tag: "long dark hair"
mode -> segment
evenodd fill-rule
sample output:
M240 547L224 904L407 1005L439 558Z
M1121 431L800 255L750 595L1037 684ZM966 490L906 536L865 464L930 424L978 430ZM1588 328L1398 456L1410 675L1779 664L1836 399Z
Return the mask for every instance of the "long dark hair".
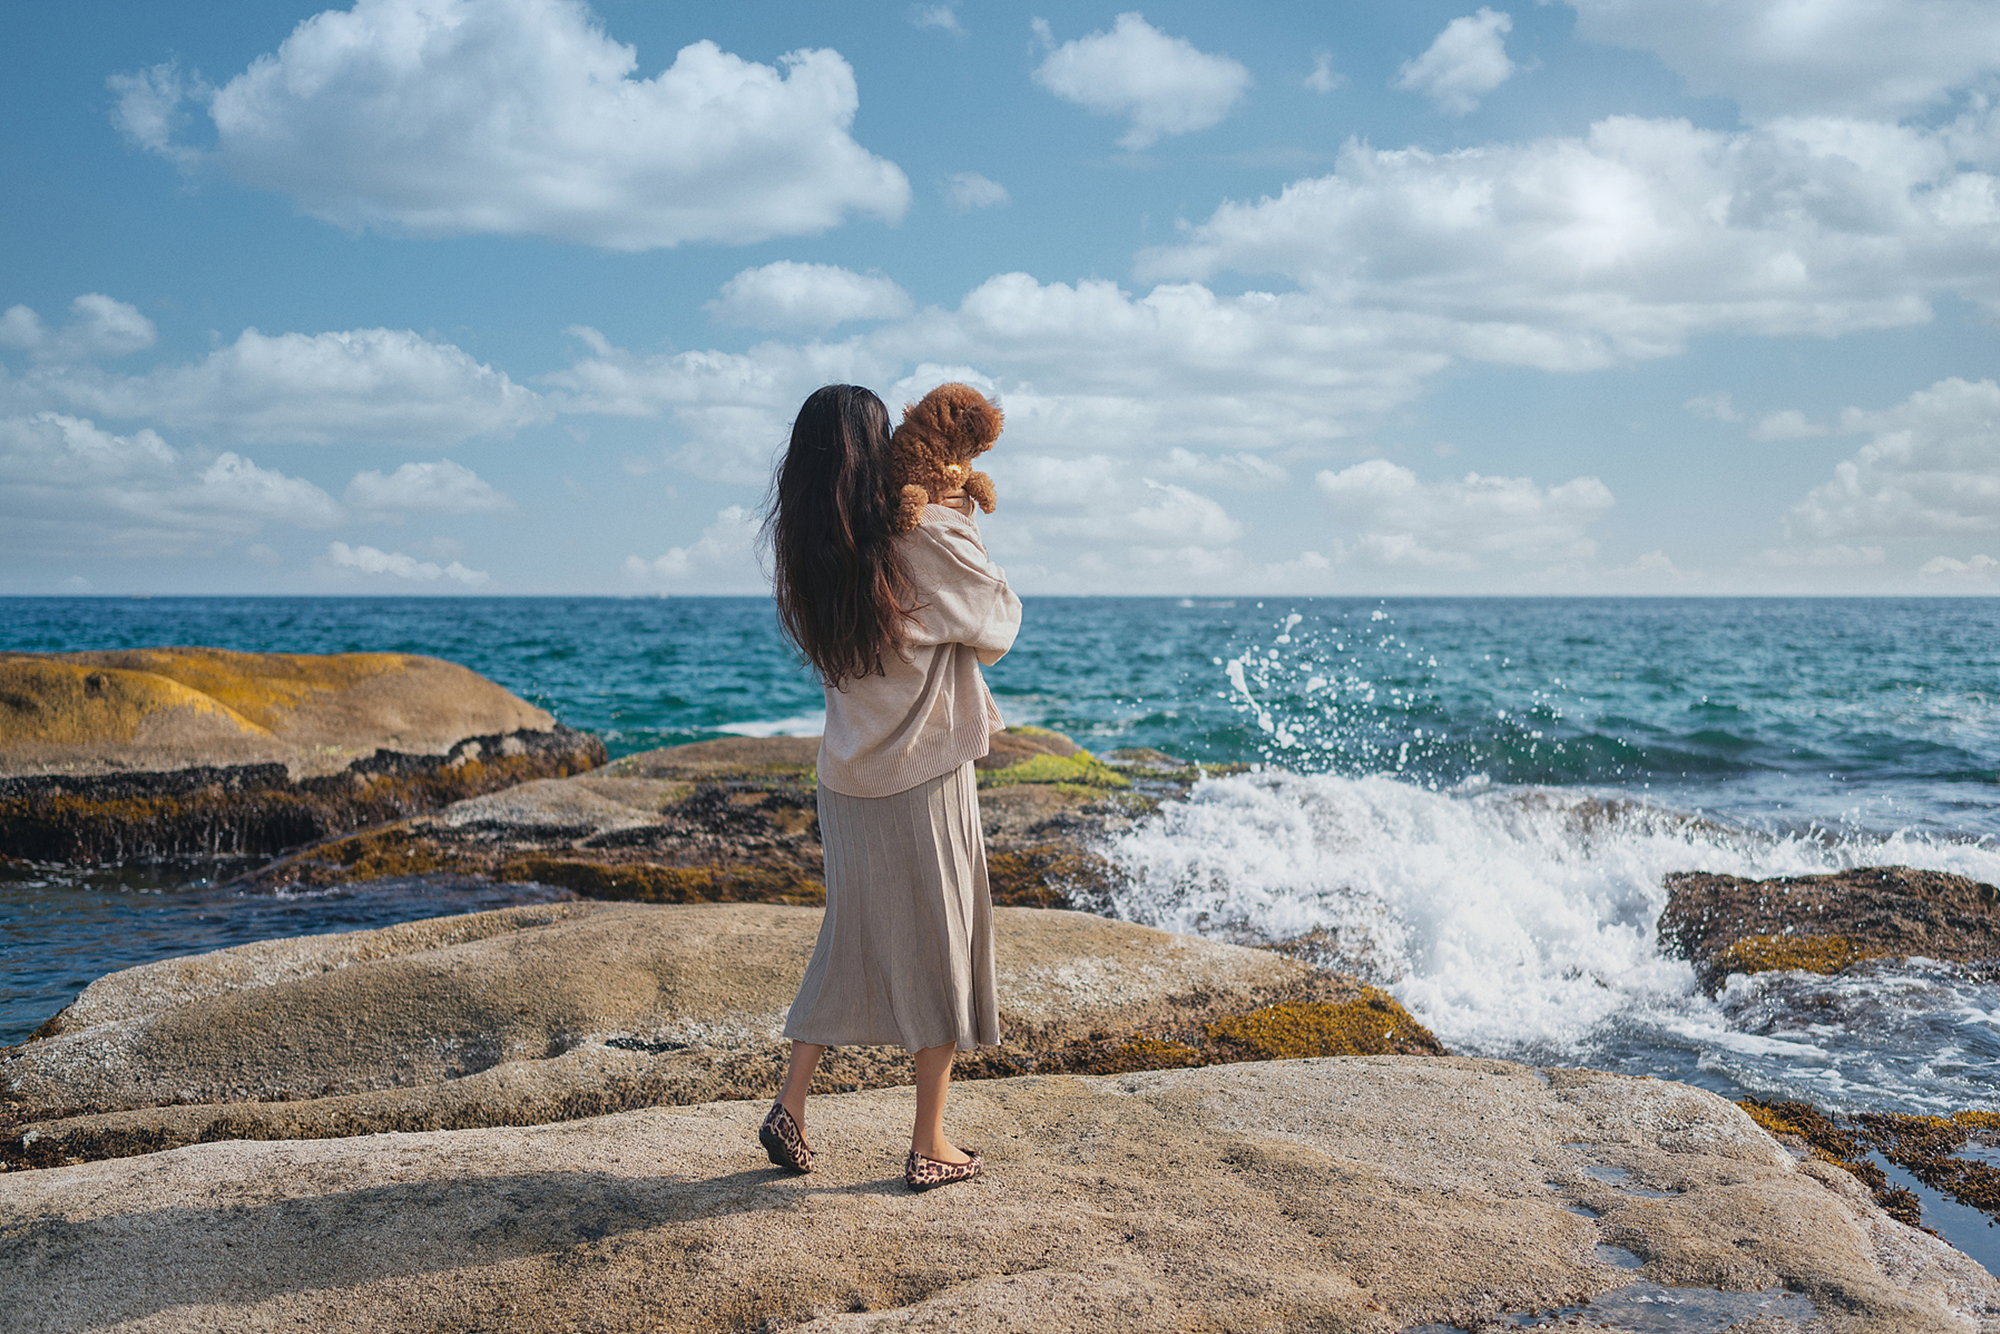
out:
M873 392L855 385L827 385L806 398L793 424L789 447L773 479L763 534L773 554L773 589L782 628L829 685L838 688L845 680L883 672L882 653L893 651L902 622L913 619L915 599L908 570L893 539L894 506L888 493L890 430L888 410Z

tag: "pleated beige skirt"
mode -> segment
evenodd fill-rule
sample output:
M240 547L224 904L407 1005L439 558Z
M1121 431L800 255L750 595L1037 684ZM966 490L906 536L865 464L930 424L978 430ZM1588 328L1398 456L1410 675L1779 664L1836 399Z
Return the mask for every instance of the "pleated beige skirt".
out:
M999 1043L991 903L973 764L968 763L940 777L887 797L865 799L818 788L819 829L825 855L826 911L813 954L783 1032L794 1040L830 1046L899 1044L911 1053L950 1043L960 1050Z

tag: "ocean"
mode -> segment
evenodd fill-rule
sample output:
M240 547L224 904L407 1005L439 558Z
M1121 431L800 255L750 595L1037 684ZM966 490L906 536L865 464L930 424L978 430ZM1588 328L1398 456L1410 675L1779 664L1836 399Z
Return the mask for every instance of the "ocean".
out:
M1008 721L1057 728L1096 752L1147 745L1191 762L1258 766L1208 781L1106 849L1131 877L1115 911L1137 922L1252 944L1319 931L1340 963L1383 984L1456 1052L1681 1078L1731 1097L1802 1098L1829 1109L1931 1112L1992 1105L2000 1082L2000 987L1953 966L1913 960L1830 977L1764 973L1704 997L1688 964L1661 954L1654 936L1665 873L1692 869L1761 877L1878 864L1917 865L2000 883L2000 602L1985 600L1670 599L1029 599L1020 646L988 674ZM154 599L0 599L0 648L35 652L192 643L259 652L408 651L460 661L607 741L613 755L719 736L817 732L821 692L782 643L765 599ZM267 937L370 926L549 895L535 887L472 888L395 882L273 900L228 893L190 867L96 871L0 869L0 1044L21 1040L97 975L139 962Z

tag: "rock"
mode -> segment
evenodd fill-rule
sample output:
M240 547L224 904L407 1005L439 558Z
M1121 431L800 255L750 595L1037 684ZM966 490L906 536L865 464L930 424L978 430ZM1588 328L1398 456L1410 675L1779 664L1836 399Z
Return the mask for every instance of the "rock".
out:
M62 1334L96 1328L265 1331L296 1328L549 1331L1248 1330L1398 1331L1425 1324L1506 1329L1531 1310L1593 1327L1617 1316L1698 1312L1684 1327L1906 1334L1991 1329L2000 1318L2000 1284L1941 1241L1888 1219L1846 1173L1811 1159L1796 1163L1737 1109L1707 1093L1668 1082L1468 1060L1377 1057L1252 1064L1105 1077L1026 1077L956 1086L949 1124L989 1162L982 1180L914 1196L899 1181L912 1095L898 1088L814 1099L805 1118L820 1170L798 1178L771 1169L753 1139L761 1102L658 1108L555 1125L277 1143L210 1143L155 1156L0 1176L0 1325L17 1334Z
M456 663L402 654L276 655L191 647L51 655L0 654L0 841L14 857L71 862L266 855L359 827L438 808L454 800L534 778L577 773L603 762L601 742L557 725L549 715Z
M815 767L818 738L723 739L645 752L568 779L534 782L458 803L433 816L390 824L326 841L250 874L239 887L258 890L425 874L552 885L595 898L659 903L772 902L807 905L823 903L823 856L817 836ZM1095 849L1098 842L1192 782L1128 775L1095 759L1060 735L1031 728L1000 733L979 777L994 899L1000 905L1099 908L1108 900L1116 872Z
M1730 975L1788 968L1830 973L1873 958L1915 956L1972 964L2000 962L2000 889L1953 874L1900 867L1863 867L1828 875L1781 877L1758 881L1701 872L1674 873L1664 879L1670 898L1657 926L1663 945L1696 963L1702 985L1713 994Z
M1869 1187L1878 1203L1900 1221L1916 1226L1921 1221L1921 1202L1915 1194L1892 1184L1881 1166L1870 1158L1871 1151L1907 1170L1921 1183L1939 1191L1963 1206L1984 1211L1992 1221L2000 1221L2000 1169L1991 1162L2000 1143L2000 1114L1990 1110L1965 1110L1948 1117L1874 1112L1825 1114L1805 1102L1751 1100L1738 1104L1779 1141L1846 1170ZM1974 1143L1978 1149L1960 1154Z
M97 981L28 1043L0 1052L0 1162L30 1167L225 1138L285 1138L546 1121L658 1103L768 1097L783 1061L782 1023L819 929L817 910L770 905L663 906L575 903L513 908L359 932L255 944L128 969ZM1304 1054L1443 1051L1434 1038L1382 992L1280 956L1065 911L999 909L996 918L996 961L1006 1046L961 1057L969 1077L1079 1069L1100 1072ZM878 1087L910 1078L900 1049L845 1049L828 1060L821 1077L826 1088Z
M293 777L327 776L382 748L410 755L444 755L467 736L553 729L553 717L462 666L433 658L385 653L326 655L249 654L199 647L57 654L0 654L0 774L97 774L253 763L284 763Z

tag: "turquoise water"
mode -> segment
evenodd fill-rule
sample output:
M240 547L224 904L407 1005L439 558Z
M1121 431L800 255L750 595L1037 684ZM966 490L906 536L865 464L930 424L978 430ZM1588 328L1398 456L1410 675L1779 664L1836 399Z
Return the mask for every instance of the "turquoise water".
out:
M1694 869L1764 875L1901 862L2000 880L2000 603L1983 600L1029 599L1021 644L988 675L1008 720L1060 728L1095 751L1145 744L1199 762L1251 762L1261 771L1215 780L1107 848L1132 879L1116 910L1133 919L1248 943L1318 931L1333 961L1378 978L1458 1050L1689 1078L1730 1095L1808 1097L1829 1107L1919 1110L1989 1104L2000 1081L2000 987L1962 970L1922 963L1828 979L1766 974L1706 999L1685 964L1660 956L1651 936L1665 872ZM606 739L614 755L718 735L816 732L821 694L780 642L763 599L0 599L0 648L43 651L182 643L290 653L396 649L456 659ZM42 867L0 884L0 1042L17 1040L104 970L251 938L362 926L495 903L517 891L389 884L292 900L239 900L183 867L89 877Z

